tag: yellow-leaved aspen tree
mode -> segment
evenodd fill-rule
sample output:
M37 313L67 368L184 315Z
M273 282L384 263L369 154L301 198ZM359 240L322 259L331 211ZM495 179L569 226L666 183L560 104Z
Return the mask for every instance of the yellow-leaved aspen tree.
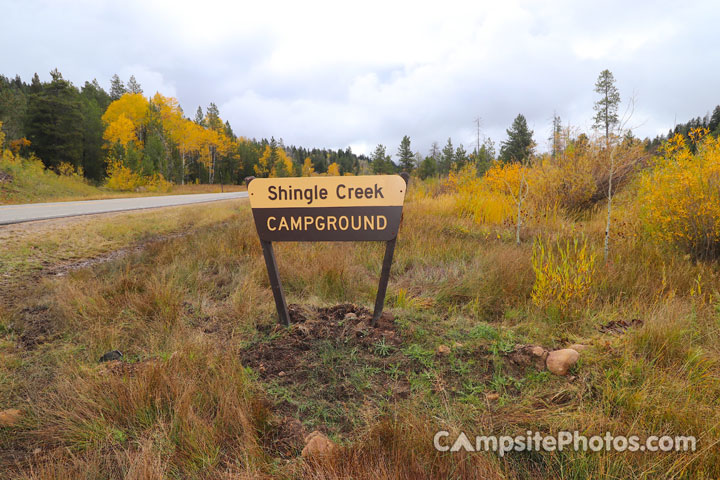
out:
M302 176L305 177L311 177L314 172L314 168L311 160L309 157L305 158L304 163L302 169Z

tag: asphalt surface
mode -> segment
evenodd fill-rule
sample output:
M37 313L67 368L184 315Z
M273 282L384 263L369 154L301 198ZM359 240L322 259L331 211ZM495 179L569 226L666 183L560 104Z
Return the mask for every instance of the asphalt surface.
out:
M143 197L81 201L9 205L0 205L0 225L4 225L18 223L67 217L115 212L185 205L243 198L247 198L247 192L230 192L232 193L178 195Z

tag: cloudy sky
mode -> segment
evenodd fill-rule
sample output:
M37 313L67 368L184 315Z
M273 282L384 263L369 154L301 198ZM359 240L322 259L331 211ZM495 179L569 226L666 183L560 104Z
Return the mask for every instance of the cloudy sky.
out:
M336 148L352 147L354 151L368 153L380 142L394 153L403 135L410 135L414 149L425 153L432 141L475 144L474 118L481 117L482 134L500 142L516 114L524 113L541 149L545 149L554 110L568 124L588 131L592 124L593 86L599 72L607 67L614 73L623 101L634 95L636 107L630 124L638 136L654 136L691 117L703 115L720 103L720 4L716 1L537 1L459 2L329 1L203 1L0 0L0 39L2 46L0 73L29 80L36 71L44 81L55 66L77 86L95 77L106 89L114 72L126 80L133 73L149 95L157 91L177 98L190 117L198 106L215 102L238 135L260 138L273 135L288 144Z

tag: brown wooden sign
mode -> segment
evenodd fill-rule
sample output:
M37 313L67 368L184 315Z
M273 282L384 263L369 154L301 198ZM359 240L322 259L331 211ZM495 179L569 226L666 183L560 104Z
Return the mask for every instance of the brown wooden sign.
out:
M407 186L404 179L398 175L378 175L380 176L276 178L254 179L248 186L249 197L256 226L260 239L264 241L389 241L396 237L400 223L405 193Z
M373 318L373 326L382 313L396 239L402 217L402 209L409 179L408 174L396 175L306 177L296 178L260 178L248 177L247 182L251 208L262 247L279 317L281 323L289 326L289 316L275 258L272 242L303 241L386 241L386 247Z

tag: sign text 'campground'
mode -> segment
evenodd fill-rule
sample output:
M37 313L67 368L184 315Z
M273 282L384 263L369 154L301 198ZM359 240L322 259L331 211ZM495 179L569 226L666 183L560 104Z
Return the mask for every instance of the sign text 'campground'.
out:
M401 219L403 202L407 186L405 180L400 175L380 175L376 176L309 177L293 178L256 178L249 183L248 189L251 206L259 237L264 241L388 241L396 238Z

